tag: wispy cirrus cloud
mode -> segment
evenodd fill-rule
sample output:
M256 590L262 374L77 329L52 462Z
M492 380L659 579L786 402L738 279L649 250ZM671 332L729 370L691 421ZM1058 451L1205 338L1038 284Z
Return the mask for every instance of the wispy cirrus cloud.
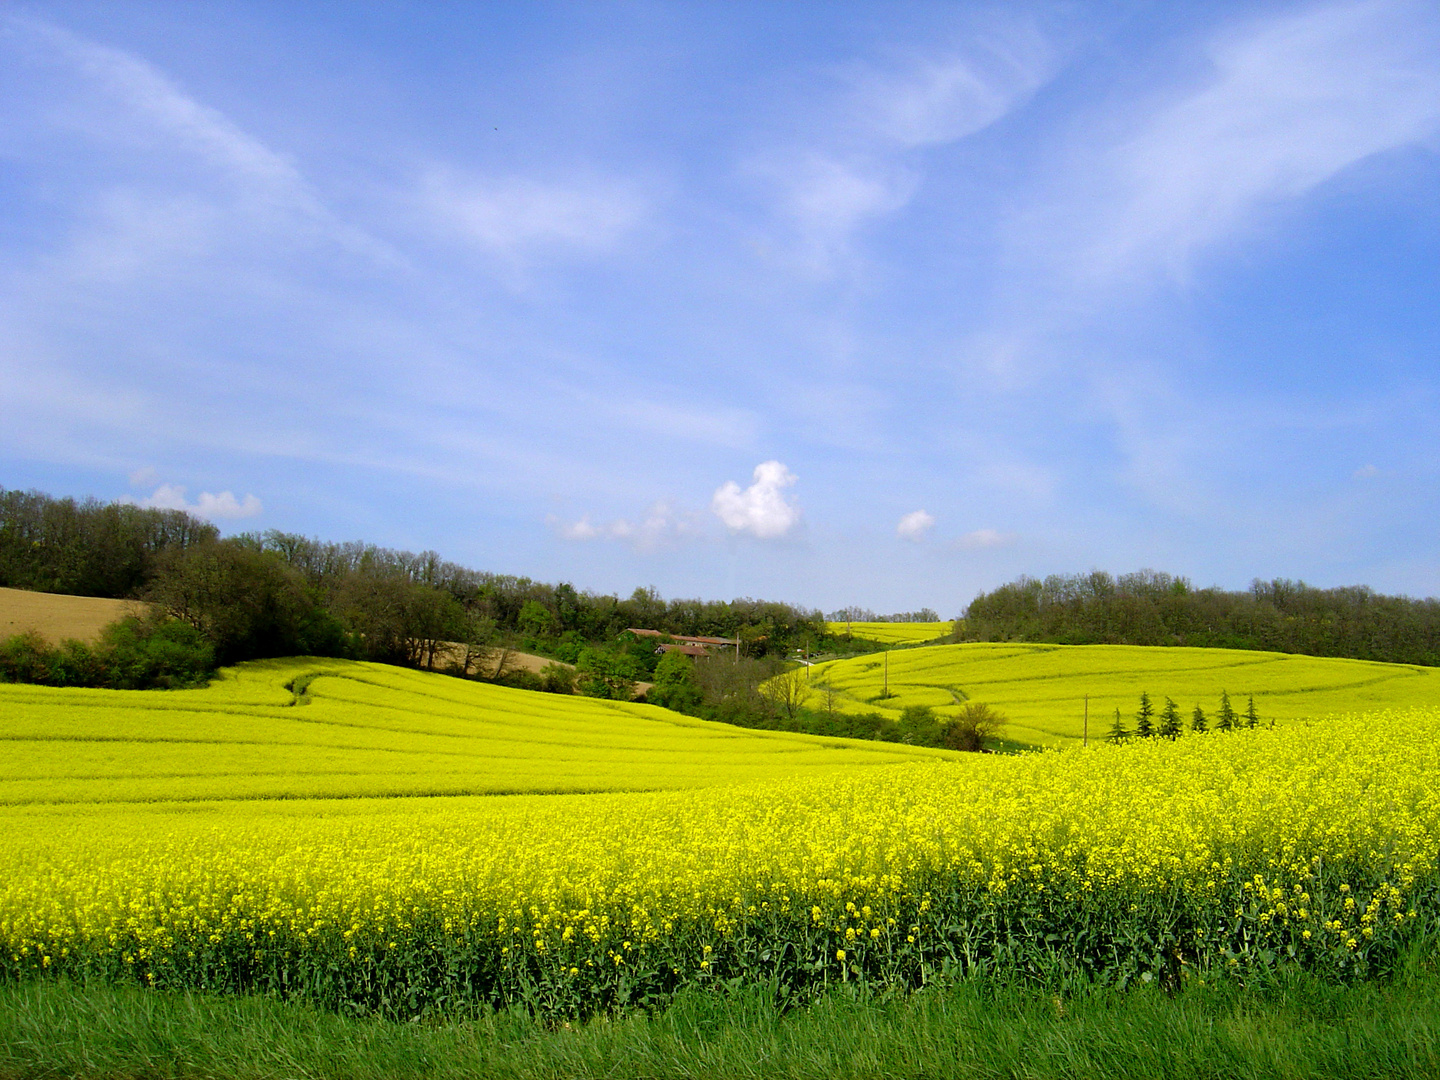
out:
M989 127L1026 100L1051 77L1056 65L1054 49L1033 24L1022 19L996 19L983 35L974 36L964 48L898 51L888 63L852 64L839 78L844 88L807 120L816 133L754 155L747 170L771 190L779 217L795 232L799 262L822 276L834 273L850 257L853 234L867 223L897 213L909 203L925 181L924 150L959 141Z
M1048 383L1081 395L1087 413L1108 425L1123 461L1119 473L1155 502L1185 513L1214 511L1215 492L1203 490L1202 473L1215 477L1212 402L1194 400L1181 388L1178 362L1126 342L1116 346L1116 328L1140 322L1229 256L1243 251L1342 174L1386 153L1433 144L1440 131L1440 11L1412 0L1350 0L1291 7L1275 14L1232 20L1210 34L1184 71L1165 85L1077 115L1068 147L1052 157L1047 173L1015 196L1015 211L1003 227L1007 251L992 316L971 338L965 368L998 390L1044 395ZM1174 418L1162 426L1153 422L1158 414Z
M1066 182L1068 192L1042 220L1047 239L1037 242L1068 268L1070 281L1086 283L1143 280L1152 275L1183 276L1197 256L1253 226L1262 215L1302 197L1346 169L1373 156L1433 138L1440 129L1440 16L1434 8L1402 0L1367 0L1361 3L1327 3L1232 27L1217 35L1207 50L1211 72L1200 86L1184 90L1146 115L1074 173L1090 182Z
M642 222L649 207L647 198L632 182L603 178L546 182L523 176L497 178L461 175L452 170L435 171L422 182L421 200L439 227L449 231L454 237L510 262L559 253L594 255L610 249Z
M1352 166L1381 153L1430 140L1440 131L1440 13L1410 0L1364 0L1312 5L1231 25L1214 34L1203 52L1203 75L1189 75L1167 92L1154 93L1148 106L1125 100L1122 114L1084 117L1085 136L1052 165L1053 187L1035 190L1010 227L1013 285L1048 308L1047 331L1057 318L1075 320L1115 303L1117 287L1144 293L1159 283L1186 278L1199 257L1238 237ZM1034 317L1033 303L1021 317Z
M199 156L220 169L313 210L318 208L295 164L232 122L223 113L196 100L157 67L126 51L82 38L59 26L34 18L11 14L0 22L30 60L61 65L96 93L82 110L62 101L51 102L52 116L85 129L92 137L131 144L162 138Z

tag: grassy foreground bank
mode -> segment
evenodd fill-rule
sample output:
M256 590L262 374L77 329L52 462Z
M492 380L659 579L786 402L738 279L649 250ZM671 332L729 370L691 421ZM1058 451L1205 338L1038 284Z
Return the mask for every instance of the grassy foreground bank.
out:
M1433 965L1413 962L1385 981L1340 986L1297 971L1274 975L1263 985L1191 985L1173 997L1149 987L1062 995L965 983L890 998L833 993L808 1008L781 1013L762 988L684 994L660 1014L635 1013L556 1028L516 1011L436 1025L347 1018L272 998L167 993L43 979L0 986L0 1078L225 1078L231 1080L500 1077L868 1078L874 1077L1177 1078L1435 1077L1440 1074L1440 978Z

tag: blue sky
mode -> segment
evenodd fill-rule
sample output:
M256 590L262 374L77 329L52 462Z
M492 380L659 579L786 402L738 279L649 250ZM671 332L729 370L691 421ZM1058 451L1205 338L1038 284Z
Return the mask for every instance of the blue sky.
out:
M0 15L0 485L192 508L232 531L272 528L439 552L464 564L606 591L652 585L668 596L761 596L821 607L960 610L975 594L1019 575L1154 567L1234 589L1275 575L1429 596L1440 590L1440 12L1432 2L1333 3L775 4L5 4Z

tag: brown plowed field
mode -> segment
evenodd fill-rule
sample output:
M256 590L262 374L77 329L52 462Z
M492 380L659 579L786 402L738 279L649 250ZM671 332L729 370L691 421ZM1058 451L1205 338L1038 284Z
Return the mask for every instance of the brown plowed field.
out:
M69 638L91 643L97 641L104 626L128 615L143 613L145 606L140 602L44 593L0 587L0 640L31 630L36 630L54 644Z

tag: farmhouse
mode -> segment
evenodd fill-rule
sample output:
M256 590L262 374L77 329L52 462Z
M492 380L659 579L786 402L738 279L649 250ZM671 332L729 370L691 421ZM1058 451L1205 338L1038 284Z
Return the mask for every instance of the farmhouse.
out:
M704 657L718 654L728 648L733 649L738 646L738 639L702 636L674 635L651 629L627 628L627 632L641 638L649 638L660 639L654 651L658 654L673 651L679 651L691 657Z

